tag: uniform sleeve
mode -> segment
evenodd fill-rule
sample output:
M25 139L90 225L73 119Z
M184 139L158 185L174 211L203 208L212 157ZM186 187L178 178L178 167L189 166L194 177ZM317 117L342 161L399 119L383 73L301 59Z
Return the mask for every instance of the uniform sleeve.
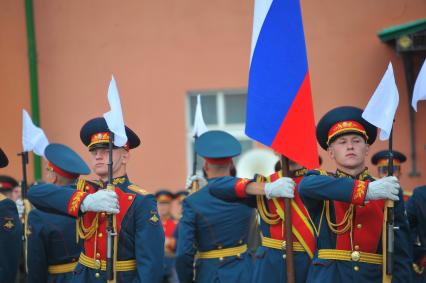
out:
M410 235L409 223L405 214L405 210L402 189L399 192L399 197L400 201L395 201L395 211L394 209L395 217L395 227L399 227L399 229L395 230L394 249L394 269L393 278L392 282L408 282L407 279L411 277L412 253L412 243Z
M52 184L42 184L31 187L28 193L28 197L31 203L37 208L43 211L51 213L66 215L77 217L81 213L79 208L82 202L88 193L76 190L75 187L67 186L59 186Z
M22 224L19 217L15 203L9 199L5 199L0 202L0 277L0 282L14 282L18 269L21 255L22 243Z
M48 264L47 260L46 247L45 243L43 239L43 222L36 210L30 211L28 223L31 233L28 238L28 256L27 260L28 272L28 283L47 282L47 274Z
M230 202L239 202L247 205L251 207L256 207L256 196L252 195L247 195L245 191L245 187L253 180L246 179L236 178L223 178L222 180L218 181L211 185L209 183L209 191L211 195L222 200Z
M176 260L176 268L180 283L189 283L193 282L193 270L194 258L196 251L195 245L196 245L195 235L196 215L186 199L182 203L183 215L179 223L179 235L177 247Z
M136 212L136 231L135 242L137 269L137 276L133 282L144 282L161 283L163 276L164 243L164 233L159 216L158 215L156 201L152 195L145 195L141 202L137 204Z
M413 258L415 263L419 264L419 263L423 256L426 256L426 246L425 248L422 240L421 245L413 244L415 243L422 238L419 232L420 227L418 226L422 225L421 219L424 219L422 215L421 208L417 205L416 200L417 195L415 189L413 194L408 200L406 204L406 208L407 216L409 222L411 235L411 242L413 245Z
M313 170L308 172L306 176L303 178L298 187L299 193L304 202L307 207L316 205L318 201L329 200L341 201L358 205L363 205L369 181L364 181L356 180L349 178L336 178L332 176L322 175L318 170Z

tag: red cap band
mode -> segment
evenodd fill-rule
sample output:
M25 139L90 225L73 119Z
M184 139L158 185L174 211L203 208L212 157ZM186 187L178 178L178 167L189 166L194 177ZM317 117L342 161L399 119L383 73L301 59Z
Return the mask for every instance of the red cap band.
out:
M62 176L69 179L74 179L79 177L79 174L70 173L66 171L65 171L60 168L56 166L52 163L49 160L48 164L48 168L53 171Z
M205 161L211 164L220 165L225 165L233 162L231 157L225 158L208 158L204 157Z
M361 134L368 141L368 137L365 129L363 125L356 121L349 120L351 121L342 121L335 124L331 127L328 133L327 145L328 144L329 145L331 139L336 136L343 133L348 132L352 132Z
M12 185L12 184L5 182L0 182L0 189L4 189L8 190L13 188Z
M91 141L89 145L88 146L89 148L94 145L97 144L108 144L109 142L110 136L110 132L99 132L101 133L96 133L91 136ZM123 147L124 148L127 150L129 150L129 146L127 142Z

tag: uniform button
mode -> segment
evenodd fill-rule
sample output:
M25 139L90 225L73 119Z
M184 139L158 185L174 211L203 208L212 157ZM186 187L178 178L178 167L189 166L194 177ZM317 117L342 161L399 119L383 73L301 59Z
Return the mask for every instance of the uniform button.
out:
M282 258L283 256L283 259L286 259L286 254L283 254Z
M359 249L359 245L355 245L354 248L357 252Z
M354 266L354 271L359 271L359 267L358 266Z
M99 238L103 237L103 235L104 234L100 233L98 235Z
M243 240L239 240L239 242L237 243L242 244L243 242Z
M222 261L225 259L222 257L220 257L219 260Z
M133 196L128 196L128 200L132 200L133 198Z
M72 258L72 262L75 262L76 260L76 258Z
M98 273L95 273L95 277L98 278L100 277L100 273L96 272Z
M357 251L355 251L351 253L351 259L354 261L359 261L360 259L360 253Z
M101 217L105 217L106 213L104 212L102 212L101 215Z
M224 247L222 245L218 245L218 249L222 249Z
M360 229L362 228L362 224L357 224L357 228Z
M100 253L96 253L96 257L99 258L100 258Z

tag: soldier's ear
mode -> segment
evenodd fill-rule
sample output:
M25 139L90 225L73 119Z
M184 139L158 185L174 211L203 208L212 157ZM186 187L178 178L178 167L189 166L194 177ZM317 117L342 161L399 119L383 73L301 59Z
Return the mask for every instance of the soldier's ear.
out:
M329 146L327 149L327 151L331 159L334 159L334 151L332 147L333 146Z
M130 158L130 151L128 151L124 149L123 148L122 155L122 163L125 164L127 163Z
M369 152L369 145L370 144L366 143L366 149L365 156L368 156Z

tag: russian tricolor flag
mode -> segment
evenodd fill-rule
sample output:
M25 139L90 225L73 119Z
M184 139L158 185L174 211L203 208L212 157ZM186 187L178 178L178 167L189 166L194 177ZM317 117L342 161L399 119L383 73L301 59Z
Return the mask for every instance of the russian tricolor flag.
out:
M319 166L317 147L315 135L315 125L307 59L300 4L299 0L255 0L255 6L248 93L246 127L246 135L274 149L290 159L308 168L315 168Z

